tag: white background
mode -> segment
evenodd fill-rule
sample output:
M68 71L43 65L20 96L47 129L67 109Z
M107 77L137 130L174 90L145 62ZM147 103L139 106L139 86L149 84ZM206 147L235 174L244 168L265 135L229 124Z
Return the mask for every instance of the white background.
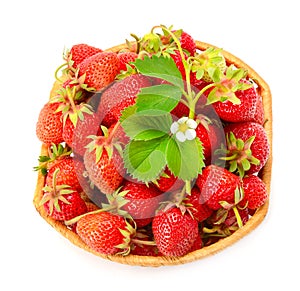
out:
M298 179L299 152L296 138L299 134L299 51L299 11L296 7L297 1L217 1L186 1L176 2L164 0L138 1L32 1L6 1L1 3L0 32L1 38L0 53L0 117L1 135L0 150L1 156L0 257L0 290L72 290L131 289L146 290L167 288L172 290L270 290L275 287L281 290L299 290L299 209L300 205ZM274 153L272 185L270 207L267 217L256 230L231 247L214 256L181 266L146 268L122 265L104 260L85 252L72 244L53 229L38 215L33 206L32 201L36 180L36 173L31 170L37 163L40 148L40 144L35 135L35 125L40 109L47 100L52 84L56 67L62 63L62 50L77 43L87 43L104 49L123 42L131 32L142 35L158 24L173 25L190 33L195 39L214 44L236 55L254 68L269 84L273 93L274 135L273 147Z

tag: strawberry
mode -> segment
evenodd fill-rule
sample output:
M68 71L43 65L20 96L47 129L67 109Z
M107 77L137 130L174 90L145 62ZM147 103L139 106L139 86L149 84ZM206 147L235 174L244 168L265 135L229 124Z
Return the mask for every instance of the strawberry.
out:
M122 110L127 107L134 104L138 93L140 92L141 88L147 87L152 85L151 80L143 75L135 74L117 82L111 86L103 92L98 110L103 119L102 124L108 127L117 122L119 119Z
M76 231L80 238L92 249L102 254L111 255L119 253L129 253L130 249L129 243L126 241L130 239L131 233L133 229L129 224L123 217L107 212L102 212L94 214L88 214L82 217L77 223Z
M118 73L119 73L119 69L120 63L116 53L112 52L100 52L89 57L82 61L79 67L79 75L81 76L85 75L84 82L88 87L93 88L97 91L102 89L113 81Z
M253 175L251 175L244 178L242 184L243 182L244 195L244 199L241 203L248 203L246 204L249 209L256 209L263 205L267 200L268 199L268 195L265 183L257 176Z
M100 52L102 52L102 50L98 48L85 44L75 44L77 45L73 45L67 57L69 59L72 61L72 67L76 69L82 62L84 60L87 58Z
M44 106L40 112L36 126L36 134L40 141L44 143L49 145L53 143L56 144L63 142L63 136L62 138L63 129L62 112L55 112L61 104L57 102L53 103L48 102Z
M50 186L51 185L53 184L54 173L59 169L59 173L57 174L56 181L56 185L67 185L69 186L73 189L79 192L83 191L82 190L81 186L77 177L75 166L74 162L72 157L69 156L61 160L51 167L48 172L46 179L46 184Z
M134 52L120 52L122 53L118 53L117 56L120 62L120 70L127 71L127 65L131 65L128 63L132 62L136 61L135 60L138 56L138 54Z
M264 111L263 105L262 98L259 94L258 97L256 107L255 113L253 119L250 121L256 122L262 125L263 125L265 120Z
M189 110L188 106L187 106L184 104L180 102L179 102L175 108L171 111L171 114L175 117L180 118L184 116L188 116L189 114Z
M196 183L200 190L203 202L207 204L211 209L216 210L220 209L222 206L222 201L231 204L235 204L235 191L240 185L240 181L239 177L225 169L214 165L209 165L203 169L202 174L199 175L196 181Z
M142 227L149 224L152 220L155 214L155 212L163 198L162 194L155 186L151 185L146 186L145 184L137 183L130 181L126 181L122 187L122 191L129 191L124 197L128 202L124 205L122 209L124 209L135 221L138 227Z
M43 188L44 194L41 200L40 205L44 205L46 212L53 218L57 220L62 221L69 220L75 217L83 214L87 212L87 207L84 200L81 197L79 193L71 188L67 185L56 185L56 177L60 170L56 169L53 176L52 185L48 184Z
M213 210L201 201L201 193L197 186L194 186L191 191L191 195L186 195L188 196L184 199L184 203L189 210L193 216L198 222L202 222L208 218L213 214Z
M183 80L187 79L186 78L186 74L185 69L183 64L181 55L179 51L180 50L174 50L171 54L170 52L170 56L174 61L176 65L182 76ZM185 60L188 57L186 53L184 53Z
M148 245L136 243L133 243L131 247L131 252L129 253L133 255L144 256L152 256L156 257L158 256L162 256L162 255L159 251L157 247L157 246Z
M152 228L155 240L158 248L161 253L166 256L182 256L188 253L194 244L197 238L198 234L198 224L196 220L186 211L183 213L178 207L174 207L164 211L160 211L154 218L152 224Z
M92 141L88 144L87 149L84 156L84 163L90 179L104 194L111 194L121 185L125 171L123 164L123 160L121 156L120 157L121 150L118 143L114 144L113 141L114 131L116 131L118 124L109 132L106 128L102 127L103 133L104 131L104 136L92 136Z
M207 165L210 164L211 158L212 155L214 151L219 145L220 144L218 131L219 131L218 127L210 121L210 119L202 115L198 115L197 119L199 123L196 129L196 135L200 140L202 144L205 161Z
M249 121L253 120L255 115L256 107L258 96L257 92L254 86L253 86L245 90L240 90L235 93L236 97L240 100L240 104L234 104L228 100L223 102L219 101L213 104L214 107L219 117L225 121L232 122L238 122ZM243 83L250 84L250 82L246 80L243 80ZM207 93L209 90L205 92L205 96Z
M175 191L183 187L184 185L184 181L180 180L172 174L168 168L166 168L163 173L155 183L154 182L155 185L160 191L165 192Z
M246 171L247 174L251 174L259 172L265 164L269 156L270 148L266 132L263 126L257 123L253 122L245 122L241 123L235 123L228 125L224 127L225 134L227 135L227 149L226 153L227 157L223 159L228 160L230 167L230 171L235 172L237 169L242 177Z
M83 113L82 119L78 119L76 123L76 128L70 118L67 118L63 128L63 137L65 142L72 148L74 152L82 156L84 155L86 149L85 147L89 142L88 135L95 135L99 132L100 116L94 112L93 114Z
M182 49L183 49L189 52L191 56L194 56L196 52L196 45L195 41L191 35L183 31L182 31L181 35L179 39Z

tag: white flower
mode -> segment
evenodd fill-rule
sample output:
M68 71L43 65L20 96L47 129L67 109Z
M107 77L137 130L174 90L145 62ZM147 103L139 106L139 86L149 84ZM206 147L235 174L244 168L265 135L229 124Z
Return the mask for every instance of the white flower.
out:
M196 137L196 133L195 128L196 130L197 125L196 121L187 117L182 117L177 121L173 122L170 129L172 134L175 134L176 138L181 142L183 142L187 140L192 140Z

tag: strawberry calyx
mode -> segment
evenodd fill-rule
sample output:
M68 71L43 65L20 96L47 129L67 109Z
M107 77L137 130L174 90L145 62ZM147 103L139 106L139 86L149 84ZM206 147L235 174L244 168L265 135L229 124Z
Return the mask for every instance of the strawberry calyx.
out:
M87 137L92 139L92 140L86 147L89 152L95 151L95 158L96 158L95 162L98 163L100 160L104 149L105 149L108 155L109 160L111 159L114 153L115 148L121 157L123 154L123 150L121 144L119 140L115 138L115 134L117 130L120 125L120 122L117 122L113 128L112 130L107 129L107 127L103 126L101 126L102 132L103 132L103 136L101 136L91 135Z
M252 144L255 139L255 136L251 136L248 140L244 141L241 139L237 139L232 131L226 135L226 142L227 148L222 148L216 151L217 155L218 154L226 155L218 158L225 161L228 163L230 172L237 172L242 179L245 174L245 172L249 170L252 164L255 165L260 165L260 160L253 156L251 149Z
M46 186L42 188L45 193L42 198L40 202L40 206L44 205L46 203L50 203L48 204L49 208L49 213L51 216L54 210L54 209L59 212L61 212L61 207L60 209L59 201L60 201L66 204L70 204L70 203L64 196L64 195L68 195L75 192L77 192L70 187L70 186L65 184L61 185L56 185L57 178L57 174L61 171L57 168L54 173L53 176L52 182L52 186L46 185Z
M39 156L38 160L39 164L38 166L34 167L35 172L36 171L41 171L42 175L44 175L45 176L48 172L49 167L53 162L68 156L72 153L72 149L67 146L68 145L64 146L61 144L55 145L57 144L52 143L50 147L48 147L48 151L47 155Z

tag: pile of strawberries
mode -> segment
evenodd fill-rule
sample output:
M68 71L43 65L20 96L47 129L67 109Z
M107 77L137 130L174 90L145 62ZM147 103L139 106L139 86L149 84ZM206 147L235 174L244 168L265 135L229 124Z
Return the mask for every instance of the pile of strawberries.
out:
M47 155L39 157L39 165L35 168L45 175L45 184L40 204L51 218L59 221L74 232L92 249L102 254L154 256L181 256L214 243L244 226L250 218L268 199L266 187L259 174L269 157L269 144L264 127L265 122L262 99L257 90L255 81L250 79L243 68L237 68L226 62L221 49L209 48L204 51L198 50L192 36L181 30L158 26L142 37L133 36L135 41L127 42L127 46L117 52L96 48L86 44L77 44L64 54L64 64L56 71L57 89L39 113L36 129L37 138L49 149Z

